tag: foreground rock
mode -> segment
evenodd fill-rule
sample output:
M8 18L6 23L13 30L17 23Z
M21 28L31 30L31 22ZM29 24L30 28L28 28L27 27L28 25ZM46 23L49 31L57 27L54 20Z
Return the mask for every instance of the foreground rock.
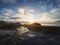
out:
M17 31L15 30L0 30L0 45L23 45L23 43L21 39L20 39Z

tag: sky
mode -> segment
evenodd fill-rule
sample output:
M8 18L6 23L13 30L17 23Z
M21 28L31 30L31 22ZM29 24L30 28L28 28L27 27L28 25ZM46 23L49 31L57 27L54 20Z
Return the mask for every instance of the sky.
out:
M38 22L42 23L51 22L58 20L60 20L60 0L0 0L0 22L1 20L4 21L14 21L12 22L17 21L19 21L22 22L20 21L25 22Z

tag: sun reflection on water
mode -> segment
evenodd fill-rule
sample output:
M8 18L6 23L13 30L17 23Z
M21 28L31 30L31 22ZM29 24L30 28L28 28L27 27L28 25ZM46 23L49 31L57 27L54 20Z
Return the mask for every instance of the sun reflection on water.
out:
M21 26L22 27L17 29L19 34L23 34L24 33L29 32L29 29L25 27Z

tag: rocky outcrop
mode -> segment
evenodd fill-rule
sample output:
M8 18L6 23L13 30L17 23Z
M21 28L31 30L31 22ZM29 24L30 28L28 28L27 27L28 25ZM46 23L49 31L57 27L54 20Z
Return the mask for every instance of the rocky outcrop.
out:
M6 30L4 29L10 29L14 30L21 26L22 25L18 22L14 23L9 22L9 23L2 21L0 21L0 29L4 30L2 29Z

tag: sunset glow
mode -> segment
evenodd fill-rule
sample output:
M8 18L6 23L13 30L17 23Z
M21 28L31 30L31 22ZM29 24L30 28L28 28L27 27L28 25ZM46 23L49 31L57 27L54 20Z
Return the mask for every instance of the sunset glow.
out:
M42 23L40 22L45 23L47 22L48 23L56 20L60 20L60 5L59 0L55 1L57 0L25 0L27 1L23 0L18 0L20 1L16 0L14 0L12 3L10 0L6 1L8 0L5 0L1 1L0 2L2 2L0 8L1 9L0 12L0 20L7 21L14 21L12 22L17 21L22 22L20 21L33 23L35 22ZM3 5L3 9L2 7ZM8 4L9 4L9 5L8 6ZM5 7L5 5L6 5L6 6Z
M34 20L30 20L30 22L29 20L30 24L34 23Z

